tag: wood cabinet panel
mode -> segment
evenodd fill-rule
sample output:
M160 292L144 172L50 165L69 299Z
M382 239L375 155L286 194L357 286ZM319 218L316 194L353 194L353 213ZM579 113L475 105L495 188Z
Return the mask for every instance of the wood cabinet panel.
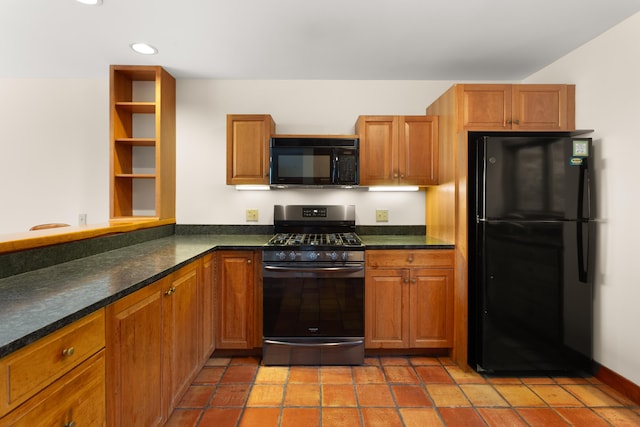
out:
M163 303L163 335L165 340L163 344L164 366L163 382L167 388L168 404L166 418L176 406L196 375L200 366L199 346L200 338L200 320L198 316L198 285L200 269L200 262L194 262L182 268L170 276L167 284L163 289L164 294Z
M453 305L454 301L453 284L453 250L367 250L366 255L365 300L365 344L367 348L451 348L453 341Z
M360 139L360 185L387 185L392 182L397 182L397 177L393 173L397 173L398 153L398 118L394 116L363 116L359 118L356 131L359 135Z
M215 313L216 309L215 300L215 271L216 263L214 254L208 254L203 257L202 262L202 277L199 286L198 297L199 305L198 305L200 324L201 324L200 331L201 334L199 348L200 360L203 365L210 357L215 349L215 326L216 320Z
M253 251L219 251L217 255L217 275L216 288L217 310L216 347L222 349L248 349L254 347L254 315L255 263Z
M424 116L400 116L399 121L399 152L398 161L399 183L406 185L432 185L438 183L438 143L437 139L438 127L438 117Z
M257 184L269 184L269 141L271 136L275 131L275 124L270 115L227 115L227 178L226 183L230 185Z
M46 426L105 426L105 370L104 351L103 349L48 387L36 396L1 420L0 424L4 426L21 427Z
M410 312L410 348L426 347L447 348L453 345L453 269L416 269L412 275L409 300L413 302Z
M107 390L107 420L109 426L126 426L130 425L161 426L166 422L164 395L161 379L163 378L163 339L162 320L163 286L167 282L163 279L136 292L108 306L106 327L107 339L107 363L106 368Z
M408 271L401 269L384 269L367 271L365 281L365 347L370 348L407 348L409 343L409 318L407 308L409 304L409 294Z
M8 412L59 378L105 346L104 310L99 310L0 360L0 389L0 416Z
M523 85L497 84L465 84L459 86L459 124L463 129L472 130L515 130L548 131L575 130L575 85L541 84Z

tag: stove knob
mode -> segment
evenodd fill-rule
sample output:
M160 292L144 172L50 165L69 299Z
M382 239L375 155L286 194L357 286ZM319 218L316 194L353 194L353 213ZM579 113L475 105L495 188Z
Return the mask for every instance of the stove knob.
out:
M285 251L280 251L280 252L276 254L276 258L279 260L285 260L286 256L287 255L283 252Z
M329 256L332 261L334 261L338 260L338 254L334 251L330 253Z
M348 252L343 252L341 256L342 260L344 261L348 261Z
M289 259L291 260L295 260L296 258L296 253L292 251L292 252L289 253Z
M314 261L318 259L318 253L316 252L309 252L308 257L309 260Z

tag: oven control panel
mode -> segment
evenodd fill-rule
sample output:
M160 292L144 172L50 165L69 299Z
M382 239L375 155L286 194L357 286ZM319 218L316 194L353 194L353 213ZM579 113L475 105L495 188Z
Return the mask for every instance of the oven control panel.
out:
M332 262L345 262L364 261L364 251L311 251L289 250L277 250L273 251L263 251L263 261L277 261L300 262L309 261Z
M326 218L327 216L327 208L323 207L303 207L302 210L302 216L305 218Z

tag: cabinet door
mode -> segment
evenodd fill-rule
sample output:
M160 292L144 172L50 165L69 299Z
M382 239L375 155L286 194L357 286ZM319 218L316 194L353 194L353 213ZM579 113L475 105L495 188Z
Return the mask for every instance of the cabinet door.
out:
M513 130L575 130L574 109L574 86L562 85L513 85L512 99L513 111Z
M398 181L398 116L361 116L358 121L356 132L360 135L360 185L396 185Z
M511 129L511 118L512 114L511 110L512 100L511 85L495 84L466 84L460 85L461 91L458 95L460 108L458 120L463 129L474 130L500 130Z
M162 310L163 296L162 287L167 282L163 279L157 283L148 286L112 304L107 307L106 330L107 343L106 348L107 418L109 426L164 426L165 420L162 388L160 382L164 375L162 361L163 349Z
M438 124L437 117L427 116L400 116L399 121L399 179L398 183L402 185L430 185L437 184L438 170Z
M164 358L164 381L167 392L168 406L166 416L168 417L196 375L200 366L199 345L200 321L197 308L198 274L198 263L193 263L170 275L163 289L163 296Z
M410 304L410 347L425 347L444 348L451 347L453 342L453 269L416 269L412 271L409 296Z
M227 115L227 185L256 184L269 184L269 140L275 129L275 125L270 115Z
M215 350L215 324L216 320L215 313L215 302L214 297L215 291L214 286L215 280L215 258L212 253L203 257L202 264L202 276L199 282L198 301L199 317L201 326L200 331L201 334L199 350L201 363L205 363Z
M216 347L222 349L246 349L253 348L254 296L254 253L250 251L222 251L217 253L217 281L216 286L217 310Z
M365 281L365 348L407 348L409 343L409 269L378 269L367 271Z

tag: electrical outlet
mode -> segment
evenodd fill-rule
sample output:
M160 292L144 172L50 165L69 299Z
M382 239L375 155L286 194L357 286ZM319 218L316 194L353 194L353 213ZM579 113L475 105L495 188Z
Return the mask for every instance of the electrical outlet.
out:
M389 213L387 209L377 209L376 212L376 222L388 222L389 220Z
M259 216L259 212L258 209L246 209L246 221L258 221Z

